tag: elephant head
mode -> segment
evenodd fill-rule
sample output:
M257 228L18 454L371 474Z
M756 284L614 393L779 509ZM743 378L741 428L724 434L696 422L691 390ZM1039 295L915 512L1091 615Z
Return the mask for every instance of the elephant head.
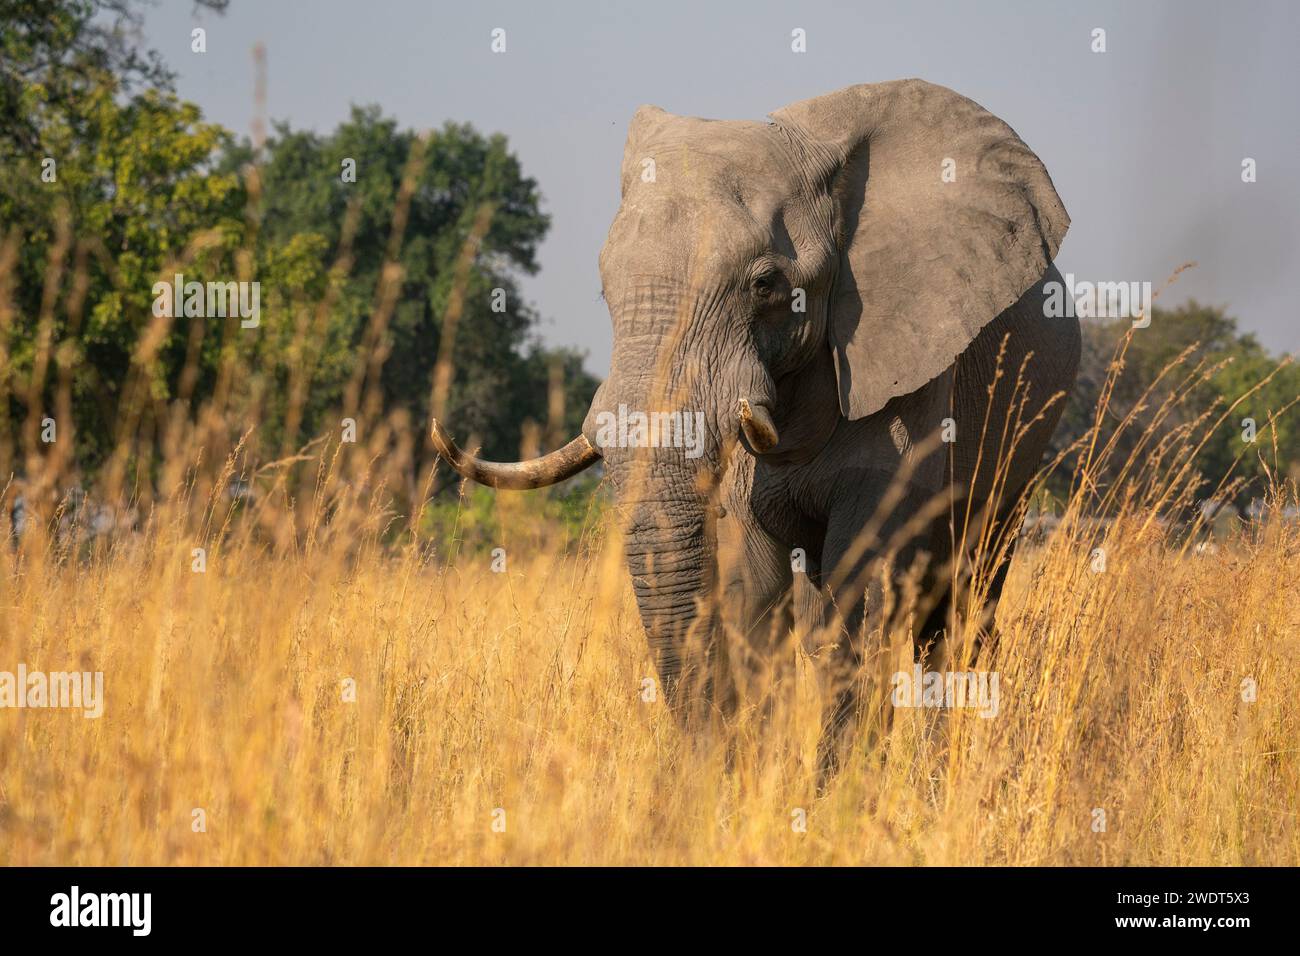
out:
M1069 221L1042 164L1010 128L971 100L918 79L856 86L788 106L761 122L709 121L642 106L633 116L621 165L622 202L600 257L600 272L614 327L613 367L594 399L581 435L562 450L532 462L501 466L465 456L435 422L438 447L463 475L500 487L536 487L566 477L603 456L626 522L626 557L652 651L669 694L680 678L693 627L701 623L712 580L712 492L737 442L760 460L778 465L816 455L840 419L858 420L943 373L989 321L1018 300L1049 268ZM648 440L638 427L607 429L639 413L677 413L701 428L692 443Z

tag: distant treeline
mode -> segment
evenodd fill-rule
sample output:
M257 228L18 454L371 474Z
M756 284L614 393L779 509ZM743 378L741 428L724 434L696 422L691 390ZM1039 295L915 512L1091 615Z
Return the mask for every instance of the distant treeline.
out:
M1251 333L1243 333L1224 309L1191 301L1173 309L1153 308L1149 326L1134 329L1131 320L1083 320L1083 354L1076 389L1067 402L1054 444L1059 450L1082 440L1096 420L1098 403L1111 381L1096 447L1113 440L1115 449L1102 473L1102 481L1117 481L1123 467L1135 468L1144 457L1164 453L1160 438L1184 430L1204 442L1194 457L1194 467L1204 478L1204 499L1218 498L1242 506L1268 492L1270 482L1300 479L1300 409L1291 408L1300 396L1300 368L1286 357L1270 354ZM1049 486L1059 492L1066 477L1063 472ZM1134 425L1118 430L1119 423L1131 414Z
M154 54L137 50L128 39L140 12L130 0L0 0L0 240L12 258L0 262L0 451L6 473L21 465L48 418L73 444L73 470L89 479L124 440L138 450L163 444L177 410L192 419L214 409L237 432L256 422L253 441L264 457L290 453L318 434L341 435L345 416L365 435L367 425L400 409L413 429L427 432L437 359L449 311L459 316L444 409L460 435L495 457L517 457L529 419L535 444L567 440L578 427L597 382L584 372L578 351L545 348L534 335L538 317L519 292L518 277L536 272L536 252L549 227L536 182L523 174L504 137L452 122L423 138L372 108L353 108L350 118L326 136L274 124L261 143L239 140L173 94L171 74ZM256 328L241 327L238 318L186 317L156 323L154 285L178 273L188 282L258 282L262 319Z
M549 227L536 182L524 174L503 137L452 122L425 137L401 128L376 107L360 108L327 136L275 124L253 143L202 119L199 108L176 98L166 65L130 40L140 15L135 0L0 0L0 476L23 471L52 421L69 456L61 471L86 482L116 450L129 447L134 482L149 479L179 421L209 421L212 432L226 431L223 453L242 438L264 459L287 456L318 435L342 436L348 419L362 435L379 420L395 421L422 441L435 401L461 437L497 459L561 443L578 430L595 385L576 350L545 348L535 336L538 315L520 296L518 278L537 271L536 252ZM1224 474L1243 480L1231 495L1239 500L1262 493L1270 475L1293 478L1300 463L1300 431L1294 414L1270 422L1300 394L1300 368L1283 366L1220 308L1192 304L1154 312L1149 327L1133 330L1102 426L1133 412L1138 422L1172 429L1201 413L1225 417L1195 458L1211 493ZM181 273L187 282L259 283L261 322L244 328L237 317L157 319L155 283ZM1068 398L1056 447L1066 448L1086 434L1129 322L1087 322L1079 388ZM454 354L440 393L435 364L454 323ZM1117 463L1141 440L1138 427L1121 434ZM1067 469L1048 487L1062 491Z

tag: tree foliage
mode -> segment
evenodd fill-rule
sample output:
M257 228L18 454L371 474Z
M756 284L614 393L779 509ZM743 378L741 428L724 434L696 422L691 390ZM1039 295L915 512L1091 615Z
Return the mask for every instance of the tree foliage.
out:
M167 66L132 41L140 16L134 0L0 0L0 253L13 257L0 271L0 469L9 472L18 436L30 449L36 422L50 413L64 417L76 467L90 475L125 441L146 449L212 407L231 432L224 447L255 424L250 442L286 454L353 415L363 428L394 415L423 442L434 398L437 358L456 331L444 412L459 434L494 457L513 457L530 439L520 427L530 420L549 426L533 443L554 446L576 432L595 384L575 351L546 349L534 338L538 315L520 295L519 278L537 271L537 251L549 227L537 183L525 174L505 139L456 122L422 135L404 129L374 106L358 107L329 134L277 124L264 143L241 142L174 95ZM1183 402L1159 426L1173 427L1208 409L1217 422L1195 463L1213 485L1226 474L1242 479L1238 500L1260 493L1269 475L1293 474L1300 460L1300 429L1293 415L1272 419L1300 394L1300 370L1276 360L1223 310L1194 303L1154 313L1150 327L1131 332L1107 413L1112 422L1130 413L1147 422L1199 362ZM238 317L160 318L153 309L154 285L180 272L190 281L257 281L262 291L258 328L242 329ZM1055 445L1064 448L1088 432L1110 365L1129 333L1128 322L1086 322L1080 383L1067 402ZM1141 428L1120 436L1135 443Z
M90 476L123 441L157 447L179 420L195 421L217 404L235 433L257 422L253 442L276 452L338 429L343 414L358 416L362 427L402 410L410 428L426 433L434 370L449 310L459 314L447 411L460 433L496 456L511 457L521 448L521 422L546 419L549 392L559 381L569 399L547 442L576 427L594 385L574 351L545 349L535 338L537 315L521 298L517 277L537 271L536 253L549 225L536 182L525 176L505 139L452 123L421 137L374 108L354 108L349 119L327 135L277 125L268 141L255 146L204 120L197 107L174 96L170 74L156 55L131 44L139 12L131 0L0 0L0 149L6 173L0 186L0 241L16 258L4 275L5 314L0 317L0 449L8 472L16 435L45 415L64 411L60 437L72 436L75 467ZM154 308L155 284L180 272L186 281L258 282L262 317L256 329L241 328L239 317L160 317ZM480 213L488 224L480 237L473 232ZM356 176L342 176L344 159L352 163ZM469 244L463 275L455 267Z
M1300 395L1300 366L1270 354L1251 333L1241 332L1235 319L1221 307L1203 305L1193 300L1173 309L1153 309L1149 327L1132 329L1130 320L1083 320L1083 355L1076 388L1069 397L1053 444L1062 449L1081 438L1095 422L1095 412L1113 363L1120 362L1101 428L1108 435L1124 417L1133 414L1136 426L1119 431L1112 460L1118 464L1129 460L1146 426L1168 431L1203 415L1208 437L1194 460L1208 497L1224 479L1241 481L1229 498L1240 506L1265 493L1270 477L1300 479L1300 422L1296 413L1284 413Z

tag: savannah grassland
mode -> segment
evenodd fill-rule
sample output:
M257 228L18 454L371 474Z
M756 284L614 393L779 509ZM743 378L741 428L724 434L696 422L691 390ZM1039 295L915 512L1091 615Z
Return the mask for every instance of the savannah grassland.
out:
M560 542L537 516L535 493L503 493L493 499L508 570L494 574L488 552L415 532L393 536L405 518L384 510L382 480L347 470L339 445L317 448L292 465L315 476L297 499L271 469L255 502L236 505L222 490L231 471L245 468L237 450L214 478L178 472L171 496L147 506L133 532L86 540L33 519L19 544L0 548L0 641L8 668L104 671L106 707L100 720L60 710L0 710L0 864L1179 864L1296 864L1300 859L1300 604L1300 527L1278 521L1246 523L1206 550L1146 519L1153 494L1176 494L1180 443L1146 448L1127 485L1147 490L1110 503L1119 519L1102 530L1078 517L1090 495L1080 480L1057 534L1021 548L998 617L1001 641L978 665L1001 674L1000 713L987 720L970 711L899 710L875 744L864 735L827 795L816 797L813 761L819 702L809 659L791 643L792 672L778 690L784 705L762 737L743 728L736 766L727 772L720 746L686 743L661 700L643 700L643 679L652 673L613 526L595 511L578 539ZM193 547L206 547L206 571L193 571ZM1105 548L1105 571L1094 571L1091 552Z
M537 492L464 492L431 453L425 407L471 449L484 437L450 415L523 370L467 362L482 343L487 294L522 269L547 228L536 191L500 140L457 126L417 135L361 110L330 139L267 132L266 48L254 50L256 114L251 150L222 147L223 132L91 23L105 4L21 4L27 27L0 37L22 123L0 125L0 154L9 148L0 254L0 671L103 672L105 700L98 720L69 709L0 709L0 865L1081 864L1300 864L1300 523L1280 513L1297 498L1261 412L1259 438L1239 453L1264 461L1274 515L1214 529L1165 520L1234 487L1234 474L1198 476L1195 456L1236 407L1186 408L1188 397L1216 369L1190 358L1161 372L1169 388L1109 411L1118 354L1089 431L1051 462L1057 530L1019 546L996 621L1000 636L971 667L999 674L999 712L888 708L885 677L911 663L905 639L869 621L865 727L830 789L818 796L814 750L821 714L813 663L793 634L770 726L740 714L730 763L717 736L687 739L645 682L652 672L611 509ZM268 316L255 330L212 316L185 324L147 305L152 284L176 275L266 283ZM427 304L438 343L395 337L393 312L410 301ZM567 439L562 400L527 412L548 422L521 442L534 448ZM430 342L432 373L384 382L384 364ZM337 156L363 155L361 180L341 181ZM464 193L444 218L425 200ZM959 615L953 630L966 637L985 624ZM505 548L505 571L493 571L493 548ZM39 167L58 156L55 182Z

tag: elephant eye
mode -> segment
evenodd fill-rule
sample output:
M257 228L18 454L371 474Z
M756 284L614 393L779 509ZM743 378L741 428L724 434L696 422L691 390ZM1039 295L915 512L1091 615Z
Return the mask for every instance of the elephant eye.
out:
M776 275L772 273L765 273L758 276L753 280L752 285L753 292L757 297L765 299L771 297L776 291L777 286Z

